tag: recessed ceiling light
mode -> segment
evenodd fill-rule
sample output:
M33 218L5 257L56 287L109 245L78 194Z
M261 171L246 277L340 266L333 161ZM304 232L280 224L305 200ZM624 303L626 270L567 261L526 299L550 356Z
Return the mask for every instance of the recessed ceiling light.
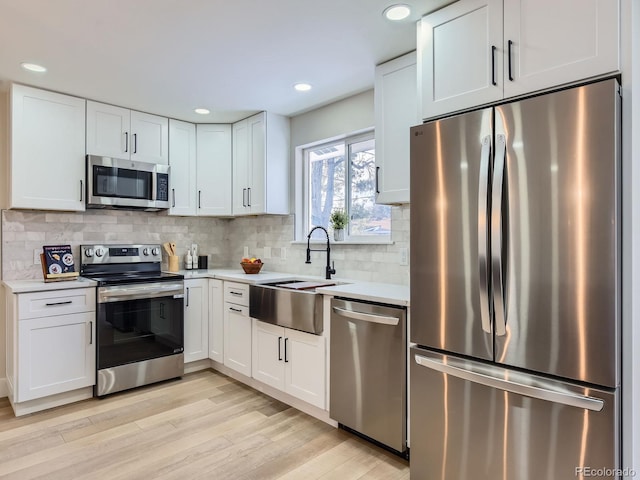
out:
M47 71L46 67L37 64L25 62L24 61L21 65L23 69L27 70L32 72L43 73Z
M388 7L384 10L383 15L389 20L394 21L398 21L406 19L410 15L411 11L410 7L405 4L397 4Z
M210 110L205 108L198 108L194 109L194 112L198 114L205 115L210 114Z
M294 83L294 88L296 91L303 92L311 90L312 86L310 84L306 83L296 83L295 85Z

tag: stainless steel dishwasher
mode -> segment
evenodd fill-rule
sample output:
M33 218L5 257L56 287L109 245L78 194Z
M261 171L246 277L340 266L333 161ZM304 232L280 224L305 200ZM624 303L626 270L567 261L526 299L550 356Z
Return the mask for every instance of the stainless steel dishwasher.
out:
M406 308L345 299L333 298L331 302L330 347L330 417L338 422L341 426L365 436L406 456L407 423L406 419L407 397Z

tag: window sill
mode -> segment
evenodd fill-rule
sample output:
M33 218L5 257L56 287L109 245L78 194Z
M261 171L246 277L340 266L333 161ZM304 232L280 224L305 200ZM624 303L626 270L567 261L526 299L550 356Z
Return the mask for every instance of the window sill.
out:
M396 243L391 240L378 240L374 239L370 240L351 240L335 241L330 237L330 245L333 246L344 244L342 245L392 245ZM290 244L295 245L306 245L308 240L295 240L290 242ZM311 240L310 245L326 245L326 240Z

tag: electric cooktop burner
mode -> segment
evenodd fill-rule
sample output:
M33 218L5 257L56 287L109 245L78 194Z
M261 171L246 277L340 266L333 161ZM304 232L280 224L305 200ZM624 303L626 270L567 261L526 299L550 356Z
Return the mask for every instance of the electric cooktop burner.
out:
M184 276L180 274L161 272L161 266L162 258L160 245L154 244L147 244L119 245L81 245L81 276L97 281L100 286L123 284L158 282L182 280Z

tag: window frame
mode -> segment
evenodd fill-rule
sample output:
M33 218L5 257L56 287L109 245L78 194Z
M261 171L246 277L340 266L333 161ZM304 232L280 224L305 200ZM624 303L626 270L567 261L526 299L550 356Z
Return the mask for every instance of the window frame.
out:
M351 202L351 184L350 145L368 140L375 140L374 129L368 129L330 138L296 147L295 152L296 161L295 176L296 191L295 198L295 236L294 243L302 242L306 243L307 235L311 228L309 223L310 195L309 177L310 173L310 163L308 159L308 151L340 143L345 146L345 178L345 209L350 214ZM335 244L392 244L392 228L387 235L351 235L349 226L345 231L345 239ZM322 240L312 239L312 242L322 242ZM335 243L329 231L331 243Z

